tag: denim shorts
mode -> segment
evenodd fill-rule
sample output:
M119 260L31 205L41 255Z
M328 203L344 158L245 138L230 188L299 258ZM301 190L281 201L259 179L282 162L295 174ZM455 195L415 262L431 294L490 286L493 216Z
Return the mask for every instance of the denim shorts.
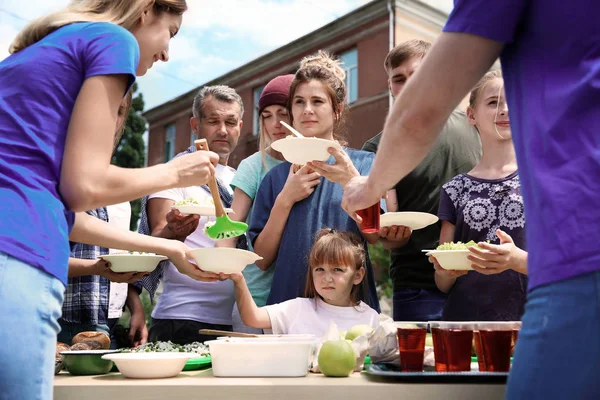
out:
M515 352L515 358L510 372L506 399L600 399L600 271L535 288L529 293Z
M54 367L57 336L59 329L58 318L60 317L65 287L58 279L38 269L0 252L0 320L2 324L0 331L0 400L33 399L51 400L53 396Z

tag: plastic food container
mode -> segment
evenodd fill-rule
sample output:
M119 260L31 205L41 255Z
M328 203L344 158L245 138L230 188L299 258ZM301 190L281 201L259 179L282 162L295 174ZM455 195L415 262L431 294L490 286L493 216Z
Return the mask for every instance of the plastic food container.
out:
M219 377L301 377L307 375L316 343L315 339L304 339L296 338L288 340L283 339L243 338L230 338L204 342L209 346L212 360L213 375Z

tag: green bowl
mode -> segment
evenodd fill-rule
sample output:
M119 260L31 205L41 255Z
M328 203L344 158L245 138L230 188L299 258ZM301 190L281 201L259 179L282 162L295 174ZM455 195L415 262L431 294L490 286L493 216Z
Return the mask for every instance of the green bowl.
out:
M104 354L118 353L120 350L82 350L80 351L69 351L61 352L64 368L68 370L73 375L99 375L109 373L114 363L110 360L101 359Z

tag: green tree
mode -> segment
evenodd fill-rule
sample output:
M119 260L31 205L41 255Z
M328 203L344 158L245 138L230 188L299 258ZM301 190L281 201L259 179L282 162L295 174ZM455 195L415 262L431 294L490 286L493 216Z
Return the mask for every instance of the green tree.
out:
M144 102L142 93L138 93L137 83L134 83L133 89L134 95L132 103L126 123L125 129L112 159L112 164L125 168L140 168L144 166L146 149L143 137L147 124L146 120L141 114L144 108ZM132 211L130 229L137 230L137 225L141 210L141 199L131 201Z

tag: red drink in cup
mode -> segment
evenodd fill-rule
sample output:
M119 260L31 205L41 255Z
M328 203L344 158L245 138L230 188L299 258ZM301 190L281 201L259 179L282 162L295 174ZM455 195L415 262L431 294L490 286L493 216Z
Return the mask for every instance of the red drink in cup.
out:
M399 348L401 369L406 372L423 372L423 367L425 342L427 330L427 322L396 322Z
M380 228L380 207L379 202L370 207L362 210L358 210L357 213L362 219L361 226L361 231L364 233L375 233L379 232Z
M472 342L473 342L473 324L460 322L430 322L433 335L434 347L434 353L436 360L436 371L441 372L447 371L452 372L470 371Z
M520 323L516 322L480 322L476 324L478 330L475 334L475 342L478 359L479 370L483 372L508 372L510 368L510 358L515 339L515 333Z

